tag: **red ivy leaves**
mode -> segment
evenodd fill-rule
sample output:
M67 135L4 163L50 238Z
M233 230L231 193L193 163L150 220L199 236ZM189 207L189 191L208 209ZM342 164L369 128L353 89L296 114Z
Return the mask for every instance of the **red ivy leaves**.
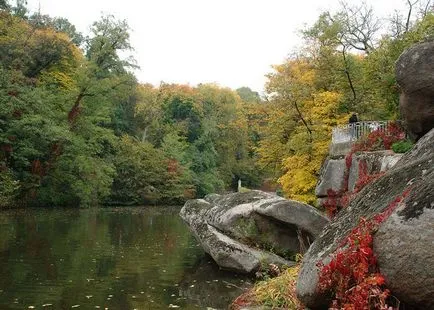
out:
M393 201L389 203L388 207L382 212L376 215L373 219L373 220L377 225L380 224L386 220L393 212L398 206L409 194L411 190L411 188L407 188L402 194L401 196L396 197Z
M367 137L358 142L353 145L351 153L362 151L387 150L391 149L392 144L405 139L405 133L398 123L394 122L390 122L387 127L385 131L380 129L370 132Z
M391 201L384 211L374 216L371 220L361 219L358 226L353 229L348 236L340 245L338 250L333 256L332 260L326 265L318 265L321 270L318 288L321 292L332 291L335 296L329 310L354 310L367 309L389 310L394 308L387 304L390 293L384 286L385 278L379 271L376 258L373 251L373 232L378 229L379 225L386 220L409 193L411 189L406 189L402 194ZM359 176L353 193L348 192L348 180L349 172L352 162L353 154L360 151L372 151L380 149L390 149L392 144L405 138L404 132L397 123L390 123L385 131L379 130L371 132L365 139L355 144L350 152L345 158L347 168L344 177L344 191L339 193L332 190L328 190L328 198L324 205L329 216L334 217L339 210L339 205L345 207L351 201L352 196L368 184L380 177L382 173L370 175L365 161L359 161Z
M360 159L358 169L359 167L358 176L358 177L353 193L357 193L361 191L365 186L371 183L383 175L384 175L384 172L375 173L373 174L369 174L368 169L368 167L366 161Z
M334 300L331 309L372 309L372 303L371 299L380 304L385 304L389 293L381 287L385 281L383 276L379 273L372 247L372 238L373 222L361 219L359 224L350 234L345 240L343 247L340 251L336 253L330 263L321 267L319 283L319 290L323 292L332 289L334 294ZM388 309L386 308L373 308L376 309Z
M332 189L328 189L327 192L327 198L322 204L326 211L327 216L330 218L334 218L334 217L340 210L339 203L340 205L340 194Z
M341 244L338 251L334 255L331 261L326 265L318 264L321 269L318 288L321 292L332 291L334 295L334 299L329 309L342 309L346 310L373 309L384 310L393 308L387 305L387 300L391 293L384 287L385 279L379 271L376 258L373 251L373 232L378 229L379 224L385 221L409 193L411 189L407 189L398 197L393 200L384 211L375 216L371 220L361 219L358 226L353 229L348 236Z
M345 163L346 169L343 178L342 190L338 192L329 189L327 192L327 199L322 204L324 207L329 218L334 218L335 216L341 209L346 207L352 199L355 193L359 192L367 185L371 183L383 175L384 172L373 174L368 174L367 164L362 159L359 163L359 175L353 192L349 192L349 174L354 154L363 151L373 151L381 149L390 149L393 143L400 141L405 139L405 132L397 122L390 122L385 130L379 129L368 134L368 136L354 144L350 152L345 157Z

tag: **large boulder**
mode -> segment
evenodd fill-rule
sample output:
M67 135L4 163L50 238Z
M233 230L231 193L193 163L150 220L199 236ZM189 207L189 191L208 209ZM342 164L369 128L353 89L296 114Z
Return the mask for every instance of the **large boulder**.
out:
M357 183L361 181L360 178L366 175L373 175L383 173L392 168L399 160L404 154L397 154L390 150L384 150L382 151L362 152L358 154L353 155L351 163L348 174L348 185L347 187L348 191L352 192L355 190Z
M434 41L430 41L414 45L402 53L396 64L396 75L397 81L402 90L400 101L400 105L401 113L405 121L408 130L418 139L434 127Z
M315 189L315 193L316 197L320 198L327 197L330 190L336 193L343 192L345 184L345 173L347 169L346 166L345 159L329 159L325 161L319 181Z
M318 199L318 205L325 207L332 200L341 207L340 197L348 192L354 192L357 184L361 181L360 179L367 175L378 175L392 168L402 156L402 154L397 154L390 150L382 150L384 151L363 152L352 155L351 161L347 162L347 158L327 158L321 169L319 180L315 190L315 194Z
M187 201L181 210L180 215L188 225L206 252L211 255L220 267L244 273L250 273L259 269L264 264L292 265L291 258L297 253L304 252L319 234L328 221L321 213L314 208L304 203L284 199L273 194L257 191L251 191L244 193L234 193L226 195L213 194L201 199Z
M314 309L323 309L328 303L327 294L320 294L317 290L319 275L318 263L327 264L333 255L350 231L357 226L362 217L368 219L383 211L398 197L402 197L404 192L409 191L409 193L399 206L386 221L382 223L378 231L374 236L374 251L378 257L379 270L385 275L386 285L391 288L392 293L404 303L417 309L434 309L434 255L433 251L434 235L434 220L433 216L434 200L434 129L419 140L412 150L404 155L392 169L383 176L364 188L353 200L346 209L342 210L333 221L328 224L320 235L305 254L297 284L297 296L308 307Z

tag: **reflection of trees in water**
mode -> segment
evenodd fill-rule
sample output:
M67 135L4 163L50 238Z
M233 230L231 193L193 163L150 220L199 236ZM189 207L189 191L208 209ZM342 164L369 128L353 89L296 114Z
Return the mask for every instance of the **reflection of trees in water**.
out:
M54 309L70 309L72 305L78 304L84 307L105 306L116 309L158 309L166 309L170 303L176 303L173 294L178 294L178 288L173 286L182 279L185 267L190 267L202 252L196 245L186 226L178 216L179 207L173 210L166 208L118 208L114 209L78 210L31 210L2 213L0 231L0 309L22 309L32 305L39 307L43 304L53 304ZM108 300L109 294L114 296Z
M178 215L179 208L112 208L106 209L72 210L34 210L3 212L0 217L0 310L26 309L30 306L40 307L44 304L52 304L53 309L71 309L71 305L79 305L83 308L92 308L97 305L111 309L167 309L170 304L176 304L185 309L224 308L243 290L236 287L245 287L247 278L233 275L233 273L220 271L209 257L204 258L204 253Z
M246 290L251 287L254 280L249 276L237 274L233 272L221 270L212 259L210 256L206 255L197 262L193 267L186 270L183 278L179 285L179 292L180 296L187 298L203 308L209 307L217 309L226 309L233 299L234 299Z

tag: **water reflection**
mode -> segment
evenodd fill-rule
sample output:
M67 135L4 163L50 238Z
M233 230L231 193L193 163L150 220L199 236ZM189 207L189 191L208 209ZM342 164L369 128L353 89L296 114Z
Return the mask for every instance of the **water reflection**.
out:
M206 256L201 259L198 262L194 267L187 271L184 277L180 283L180 295L194 302L203 309L210 307L216 309L223 309L227 307L233 299L252 286L251 279L245 276L239 275L234 275L234 273L221 271L219 268L210 257Z
M182 309L226 308L230 300L249 285L249 281L220 271L204 254L178 216L178 208L114 208L108 209L74 210L31 210L5 211L0 213L0 309L88 309L165 309L178 306Z

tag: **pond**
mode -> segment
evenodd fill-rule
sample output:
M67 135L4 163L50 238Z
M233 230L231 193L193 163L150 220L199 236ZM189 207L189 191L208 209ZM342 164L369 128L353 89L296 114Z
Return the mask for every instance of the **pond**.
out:
M182 309L226 309L230 301L251 285L251 280L219 269L203 251L178 215L179 207L129 207L125 208L73 209L33 209L4 211L0 213L0 309L161 309L177 308Z

